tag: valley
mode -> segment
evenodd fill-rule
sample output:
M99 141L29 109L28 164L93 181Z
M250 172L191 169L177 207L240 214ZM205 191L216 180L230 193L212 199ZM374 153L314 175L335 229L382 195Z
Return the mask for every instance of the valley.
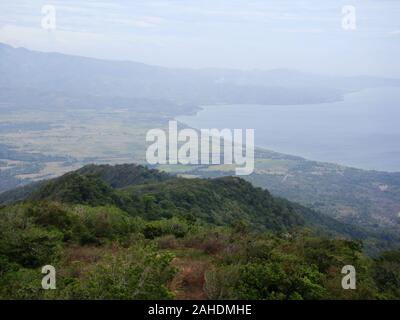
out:
M55 54L42 53L0 45L0 70L2 75L0 85L0 193L0 199L7 199L7 190L41 180L53 178L92 163L101 164L146 163L145 158L146 143L145 138L147 131L155 128L166 129L168 121L182 115L194 113L199 110L198 106L212 103L220 105L231 102L238 103L264 103L268 105L317 103L341 101L346 93L369 88L379 88L399 85L399 80L368 77L346 78L311 75L289 70L276 70L261 72L249 72L221 70L174 70L134 63L109 61ZM347 224L364 228L385 242L395 244L400 230L400 173L362 170L335 164L308 160L303 158L258 148L256 152L254 173L245 178L255 185L269 190L272 194L294 201ZM205 177L215 178L234 174L234 167L227 165L207 165L189 166L159 165L160 170L188 178ZM30 71L18 59L31 60L38 78L33 82L26 76ZM231 96L227 90L233 86L236 94ZM59 72L49 73L50 66ZM223 85L217 80L225 78ZM11 70L10 65L19 66Z

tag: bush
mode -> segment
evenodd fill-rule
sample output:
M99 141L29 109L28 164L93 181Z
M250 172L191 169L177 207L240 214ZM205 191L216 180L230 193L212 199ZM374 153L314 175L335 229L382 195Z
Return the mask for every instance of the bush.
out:
M109 239L111 240L124 238L133 232L137 232L139 228L136 224L137 220L134 220L121 210L111 206L99 207L78 206L73 209L74 211L83 225L86 229L82 239L87 241L91 238L97 241L104 239Z
M375 260L373 268L373 277L376 284L382 293L382 298L387 299L399 299L400 295L400 249L396 250L385 252L378 258Z
M176 271L170 264L173 258L172 255L165 253L157 253L153 247L145 246L138 246L124 251L119 252L114 255L109 255L90 269L86 276L78 282L73 280L67 285L63 291L63 298L76 299L130 299L142 300L145 299L173 299L173 294L165 287Z
M178 244L176 239L175 236L171 235L167 235L160 237L157 241L158 247L161 249L173 249L177 248Z
M161 236L163 233L161 227L153 224L149 224L144 228L143 233L146 239L154 239Z
M151 222L147 224L143 231L144 234L147 239L153 239L165 235L172 235L178 238L183 238L188 232L190 228L186 221L181 220L176 217L170 219L165 219Z
M31 220L24 215L24 211L18 207L0 213L0 255L7 258L9 262L18 264L25 267L33 268L52 263L57 259L62 246L63 234L56 230L47 230L42 227L35 225Z
M44 291L41 285L42 275L40 270L29 269L21 268L21 269L12 271L7 273L0 278L0 299L22 300L33 299L42 299L44 295Z

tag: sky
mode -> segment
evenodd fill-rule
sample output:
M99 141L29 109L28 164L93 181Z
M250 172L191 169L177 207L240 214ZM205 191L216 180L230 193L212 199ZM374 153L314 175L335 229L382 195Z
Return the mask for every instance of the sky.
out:
M373 75L400 78L400 0L186 0L45 0L0 0L0 42L39 51L52 51L84 56L117 60L128 60L170 67L253 69L269 69L284 68L316 73L343 75ZM42 20L45 16L41 9L47 5L54 6L56 14L56 29L43 29ZM355 20L350 29L343 27L343 20L348 21L342 11L344 6L352 6L355 10Z

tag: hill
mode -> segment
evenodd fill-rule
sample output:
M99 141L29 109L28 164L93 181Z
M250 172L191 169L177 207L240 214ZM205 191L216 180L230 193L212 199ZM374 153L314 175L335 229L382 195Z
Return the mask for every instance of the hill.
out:
M102 205L113 205L134 216L139 216L146 219L155 220L162 218L170 218L174 216L189 217L216 225L226 225L240 220L251 226L253 230L267 230L279 232L287 231L297 226L309 225L316 229L328 233L357 238L366 238L368 234L357 228L348 226L326 216L295 203L273 196L266 190L254 187L248 182L240 178L232 177L224 177L212 179L184 179L138 165L131 164L113 166L105 165L88 165L76 171L68 173L58 178L26 186L0 195L0 203L7 204L19 201L35 202L40 201L55 201L63 203L97 206Z
M253 187L250 183L234 176L212 179L184 179L135 165L105 166L91 165L51 180L32 185L16 195L8 192L8 201L20 197L24 199L0 207L0 299L252 299L399 299L400 294L398 290L400 261L398 251L385 252L375 260L364 255L362 241L350 240L350 236L368 236L359 231L297 204L272 196L268 191ZM57 272L57 290L41 290L41 266L49 264L55 266ZM347 264L355 266L357 273L357 290L341 290L341 268Z

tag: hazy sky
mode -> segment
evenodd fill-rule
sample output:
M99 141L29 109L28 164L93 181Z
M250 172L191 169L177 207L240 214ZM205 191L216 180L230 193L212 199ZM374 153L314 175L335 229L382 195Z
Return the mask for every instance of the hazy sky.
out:
M179 67L205 67L254 68L270 69L275 68L292 68L310 72L352 75L367 74L400 77L400 0L223 0L122 0L118 1L72 0L0 0L0 42L42 51L53 51L101 58L136 61L159 65ZM46 30L41 27L42 14L41 10L43 5L52 5L56 8L57 20L57 30ZM342 9L344 5L353 5L356 10L356 30L346 30L342 28Z

